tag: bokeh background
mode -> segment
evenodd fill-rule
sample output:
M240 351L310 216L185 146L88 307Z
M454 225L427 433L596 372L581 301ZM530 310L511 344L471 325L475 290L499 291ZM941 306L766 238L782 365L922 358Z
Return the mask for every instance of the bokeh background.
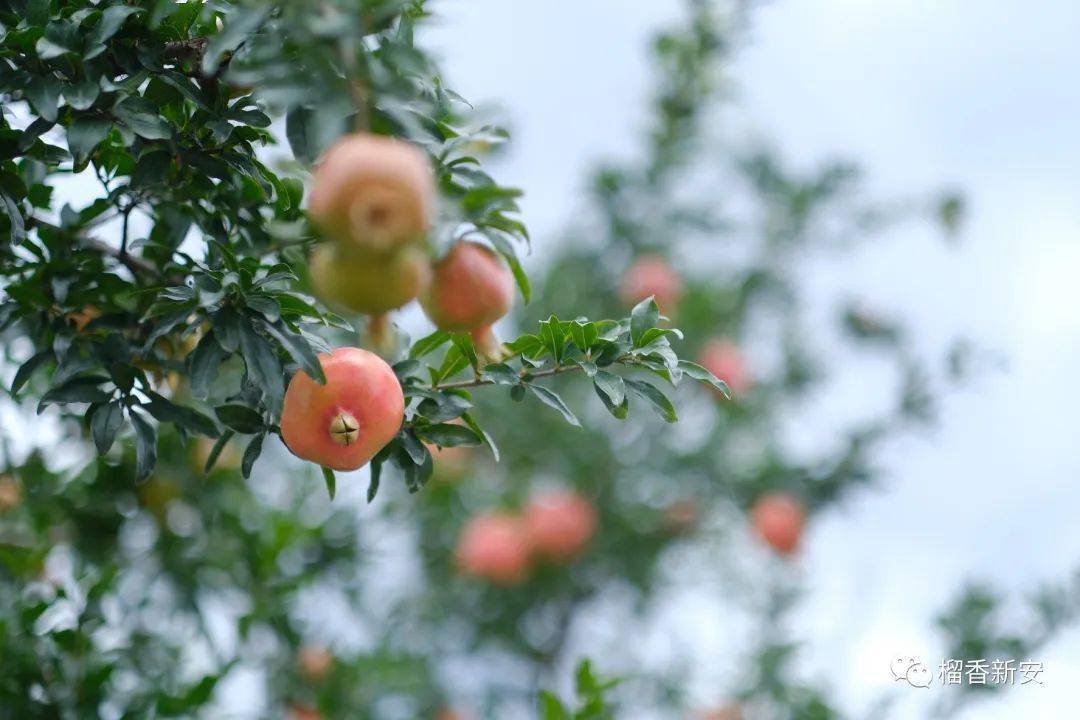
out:
M821 263L806 281L823 299L839 286L897 311L920 331L914 343L929 351L964 333L984 350L977 379L943 399L939 428L891 443L882 459L890 480L814 522L801 565L812 591L799 613L800 634L813 638L804 655L805 671L833 688L849 708L863 707L891 684L887 660L899 653L917 654L936 669L944 654L930 621L954 593L959 578L985 579L1019 596L1074 569L1080 556L1080 526L1074 520L1080 497L1080 451L1072 408L1080 396L1080 287L1079 136L1080 97L1069 77L1080 64L1080 6L1071 3L939 2L928 0L788 0L760 6L728 72L736 100L713 122L775 146L801 168L841 156L860 162L869 193L886 198L944 185L962 188L971 207L959 245L943 247L936 229L906 225L836 262ZM633 155L642 130L651 74L644 48L655 30L680 15L677 1L501 2L443 3L431 40L468 98L499 100L516 137L499 170L528 193L524 214L539 241L530 262L538 266L580 204L581 188L572 181L599 159ZM1080 670L1080 635L1074 630L1063 632L1037 659L1047 662L1046 687L1027 686L967 709L966 718L1062 717ZM844 418L857 417L873 398L874 369L855 362L812 404L791 437L807 444ZM703 643L738 632L710 608L687 603L696 611L673 620L678 637ZM900 693L902 713L917 717L939 687Z

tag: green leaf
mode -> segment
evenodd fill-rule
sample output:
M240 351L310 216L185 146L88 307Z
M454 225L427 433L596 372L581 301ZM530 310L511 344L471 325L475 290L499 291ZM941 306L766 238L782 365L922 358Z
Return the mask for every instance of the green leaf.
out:
M366 496L369 504L375 499L380 485L382 469L383 465L388 458L392 457L397 445L396 441L392 441L375 455L370 464L370 481Z
M218 437L220 433L213 420L202 413L192 408L179 405L165 397L153 391L145 390L145 394L149 397L150 402L143 406L160 422L169 422L213 438Z
M81 39L78 29L70 22L62 20L50 22L45 29L44 35L38 39L35 47L38 57L42 60L50 60L71 53L77 53L81 48Z
M540 702L541 720L571 720L571 716L569 712L558 698L551 692L546 690L541 692L540 697Z
M485 366L482 371L483 377L501 385L513 385L517 384L522 380L517 370L504 363L493 363Z
M51 73L47 75L34 77L26 88L25 93L26 97L34 108L39 116L49 122L57 121L58 106L61 89L60 81Z
M289 329L282 320L272 323L263 321L262 326L270 336L277 340L302 367L306 373L321 385L326 383L326 378L323 368L316 352L302 335Z
M37 409L39 415L48 404L84 403L103 402L109 400L109 395L100 389L98 385L106 380L105 378L94 376L92 377L78 377L51 389L42 396Z
M221 364L225 359L227 354L217 341L213 331L205 334L188 358L190 384L192 393L195 397L202 398L208 397L218 373Z
M651 296L636 305L633 309L631 315L631 339L635 347L641 347L646 332L656 326L659 320L659 309L653 297Z
M470 413L465 413L461 415L462 420L476 433L481 437L484 443L490 450L495 461L499 463L500 457L499 450L491 436L485 431Z
M97 77L90 77L76 83L72 83L64 86L63 91L63 95L69 106L76 110L86 110L93 106L100 93L100 86Z
M67 129L67 142L76 167L83 166L95 148L108 136L112 123L104 119L85 117L79 117Z
M149 477L157 463L157 431L138 411L132 409L130 416L136 435L136 481L142 481Z
M333 470L325 466L321 466L321 470L330 500L333 501L336 495L336 476ZM374 493L369 489L369 503ZM373 473L373 482L377 489L377 481Z
M598 370L594 378L594 385L597 391L601 396L606 398L609 403L614 406L622 406L626 397L624 380L619 376L604 370Z
M530 281L521 264L514 247L498 231L492 231L485 234L491 241L495 248L506 261L509 266L526 304L531 301L532 291Z
M630 349L629 343L621 342L614 342L604 341L601 351L595 358L595 364L599 367L603 367L608 366L614 363L624 356Z
M563 358L564 350L566 343L566 338L563 332L561 323L557 317L552 314L547 321L540 321L539 326L539 337L547 352L551 355L554 360L556 365L560 364Z
M19 367L15 374L10 390L12 396L16 395L25 384L42 365L53 357L53 352L51 348L42 351L32 356Z
M234 437L235 433L231 430L227 429L222 433L213 446L207 458L204 468L204 474L209 474L216 463L221 453L228 442Z
M253 8L238 9L227 17L224 28L217 34L211 37L205 48L202 60L202 74L208 76L214 76L225 56L235 51L261 24L266 16L272 8L268 6L258 6Z
M663 419L670 423L677 422L678 418L674 405L667 396L654 386L644 381L625 379L625 384L639 396L649 401L652 406Z
M446 423L416 427L415 431L418 437L425 442L434 444L440 447L475 446L483 444L483 439L475 431L468 427L455 424Z
M577 427L581 427L580 423L576 417L560 396L548 389L542 386L529 383L523 383L524 387L534 394L540 401L561 413L566 421L572 425Z
M25 7L25 19L28 26L35 27L44 27L49 21L51 7L51 0L28 0Z
M696 363L685 360L680 360L678 366L683 372L686 375L693 379L704 382L710 385L721 392L726 397L730 398L730 392L727 384L716 376L711 371Z
M433 393L427 396L417 407L419 413L433 422L439 423L454 419L460 416L473 406L470 401L458 394L446 391Z
M112 446L124 420L123 407L121 403L115 401L104 404L98 407L91 420L91 433L99 455L105 455Z
M254 435L249 442L242 457L241 469L242 475L245 479L250 477L251 471L255 462L262 452L262 447L266 434L265 432Z
M475 370L479 370L480 363L476 348L472 336L466 333L452 333L451 340L460 353Z
M279 414L284 394L284 371L273 348L267 340L257 333L251 325L245 322L240 324L240 348L243 355L250 379L262 392L267 401L267 405L275 415Z
M583 352L587 352L596 344L599 339L599 332L595 324L590 322L579 320L575 320L570 326L571 337L575 345Z
M422 464L427 451L416 435L414 431L410 430L404 430L399 436L400 446L410 458L412 464L417 465Z
M245 405L230 404L216 407L214 410L217 417L222 423L238 433L245 434L261 433L267 429L262 417L256 411Z
M131 129L136 135L151 140L165 140L172 137L172 129L166 120L157 114L156 110L146 99L135 97L129 97L114 108L114 113L117 118Z
M90 47L103 44L119 31L125 20L132 15L143 11L142 9L121 4L108 7L103 11L101 21L91 32L89 36Z
M660 338L664 337L673 336L679 339L683 339L683 335L680 330L673 328L658 328L654 327L647 330L641 337L640 346L644 347L648 346Z
M451 340L451 333L439 330L436 331L427 336L416 341L412 346L409 353L409 357L413 359L419 359L437 349Z

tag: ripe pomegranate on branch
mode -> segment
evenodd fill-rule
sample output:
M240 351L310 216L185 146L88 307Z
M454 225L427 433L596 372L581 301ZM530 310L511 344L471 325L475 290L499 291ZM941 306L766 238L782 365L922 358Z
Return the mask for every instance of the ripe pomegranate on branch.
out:
M292 3L103 5L80 2L35 5L4 41L2 91L15 109L0 120L3 227L0 273L4 281L0 326L27 339L10 392L78 419L102 456L128 437L134 441L139 481L155 469L160 423L217 441L206 454L208 471L237 435L246 437L240 468L247 477L270 436L279 436L293 454L322 466L332 495L335 472L372 464L372 498L387 460L400 469L411 491L432 475L431 449L495 443L475 413L473 391L502 388L518 401L529 394L578 425L578 418L546 380L565 373L584 373L614 416L625 418L632 395L674 422L675 407L647 374L675 386L684 375L723 388L709 371L678 358L670 342L681 334L661 321L657 305L643 294L630 318L598 321L550 319L503 345L492 328L514 305L515 283L527 303L531 287L517 255L530 239L518 216L520 191L502 186L485 171L477 151L506 139L504 130L476 123L469 105L445 87L437 67L413 41L413 25L425 14L423 3ZM418 298L437 330L409 345L395 329L389 314ZM51 179L71 172L93 184L82 204L54 206ZM276 170L258 149L286 142L294 158ZM274 118L284 118L284 139L271 130ZM648 292L667 302L671 287Z

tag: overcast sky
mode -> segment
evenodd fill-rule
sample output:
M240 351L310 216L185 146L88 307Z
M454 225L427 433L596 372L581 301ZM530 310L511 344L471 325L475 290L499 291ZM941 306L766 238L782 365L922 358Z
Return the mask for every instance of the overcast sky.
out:
M890 688L889 659L900 653L916 654L935 669L943 658L929 622L965 578L985 578L1021 594L1080 565L1080 449L1074 407L1080 399L1080 169L1080 88L1080 3L1006 0L778 0L757 12L749 41L733 68L743 114L793 161L805 166L838 155L858 159L867 171L869 189L885 199L955 185L967 192L972 210L961 248L949 250L931 230L907 230L856 256L855 265L821 270L821 286L843 284L904 315L919 331L918 344L930 353L961 331L1007 359L1006 370L989 372L945 402L940 433L897 443L884 459L891 478L888 490L866 494L814 526L802 567L815 589L800 616L800 632L812 639L805 672L828 683L852 712ZM428 35L445 60L451 84L470 99L499 101L514 131L514 146L499 175L526 189L526 218L541 243L565 224L575 207L583 173L596 159L634 151L651 78L643 48L653 29L678 16L679 2L612 0L474 0L439 3L440 27ZM1080 673L1080 632L1065 633L1035 659L1047 662L1046 688L1018 687L1002 700L975 706L966 718L1063 717ZM897 690L902 717L918 717L920 703L941 696L937 681L929 690ZM815 414L816 423L858 405L863 396L855 388Z

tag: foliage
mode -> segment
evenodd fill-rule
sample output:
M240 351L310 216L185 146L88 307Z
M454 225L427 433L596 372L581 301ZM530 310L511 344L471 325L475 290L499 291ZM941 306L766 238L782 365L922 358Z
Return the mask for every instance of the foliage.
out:
M744 542L745 512L759 495L781 489L798 495L815 518L881 477L874 455L892 437L933 423L936 393L965 374L967 345L953 347L943 369L916 356L903 322L845 298L833 329L808 319L802 275L809 258L840 258L851 245L901 221L929 218L954 238L964 209L954 192L889 205L866 200L858 191L859 168L845 160L794 169L769 149L722 141L707 132L725 94L723 66L747 19L749 4L689 0L686 23L659 35L652 47L658 87L640 160L603 164L589 177L588 207L530 282L517 257L531 240L517 213L520 192L493 179L481 161L508 134L478 120L469 104L449 88L414 34L429 12L421 0L333 0L311 3L0 1L0 231L1 321L9 395L32 428L34 410L58 421L64 453L3 445L0 501L0 717L221 717L243 673L261 678L254 716L416 718L459 707L499 717L605 718L632 708L676 717L702 700L686 695L698 658L676 654L660 667L640 655L666 593L681 578L722 590L730 612L756 627L752 645L736 648L743 669L717 697L776 718L840 718L827 692L794 673L800 645L786 624L803 588L792 568ZM443 196L434 251L463 236L488 242L509 261L524 299L508 360L484 365L468 335L436 332L412 342L393 364L408 399L406 423L372 463L365 510L348 483L300 464L275 440L286 380L301 368L319 378L318 351L358 341L357 319L332 314L308 293L306 256L318 238L303 209L307 168L335 138L355 127L405 138L427 150ZM477 512L522 506L534 492L554 483L589 497L599 513L600 534L574 563L543 563L518 587L496 587L459 575L451 551L464 522ZM827 392L830 357L866 352L892 367L898 395L869 387L887 406L804 452L785 443L784 420L812 413L815 393ZM1044 594L1032 636L1011 638L999 631L992 596L969 592L941 622L959 649L1035 647L1074 615L1075 592ZM646 254L661 254L685 273L686 295L666 319L650 298L628 308L617 289L627 266ZM754 388L736 395L694 359L711 337L725 337L774 360L753 363ZM60 178L81 184L78 205L54 203ZM574 674L577 704L542 689L561 687ZM379 486L388 462L408 489ZM583 654L622 678L618 684L597 676Z

